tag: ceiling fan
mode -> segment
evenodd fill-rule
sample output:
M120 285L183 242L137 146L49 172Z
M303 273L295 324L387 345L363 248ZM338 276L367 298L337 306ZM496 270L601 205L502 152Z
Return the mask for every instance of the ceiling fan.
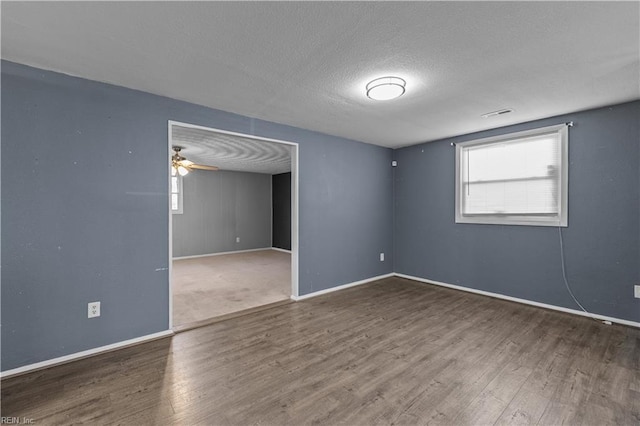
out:
M171 172L172 176L176 176L176 174L183 176L187 174L191 171L195 169L200 170L207 170L214 171L218 170L218 167L205 165L196 164L191 161L180 155L180 151L184 148L180 146L172 146L174 153L171 158Z

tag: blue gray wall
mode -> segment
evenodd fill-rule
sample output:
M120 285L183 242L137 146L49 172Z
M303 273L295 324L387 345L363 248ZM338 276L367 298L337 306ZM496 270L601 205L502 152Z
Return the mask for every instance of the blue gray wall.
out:
M172 226L173 257L199 255L242 250L271 247L271 175L267 174L226 171L194 171L183 177L183 214L172 214ZM236 237L240 238L240 242L236 242Z
M449 143L458 142L571 121L576 125L570 129L569 156L569 227L563 229L568 280L576 296L586 309L592 312L638 322L640 318L640 299L633 298L633 284L640 284L640 101L572 114L405 148L393 152L399 164L394 170L395 212L395 272L568 308L579 309L569 297L562 278L558 228L541 227L459 224L454 223L454 149Z
M299 278L301 295L387 273L397 272L575 309L561 279L558 233L556 228L454 224L454 152L449 143L574 120L570 138L569 228L564 229L568 277L576 295L590 311L640 322L640 304L631 291L640 280L640 102L631 103L415 146L395 151L278 124L270 123L136 91L58 74L2 61L2 317L2 371L157 332L168 328L168 207L167 120L173 120L299 143ZM102 317L86 319L87 302L102 300ZM399 161L394 180L389 162L393 155ZM379 262L378 253L385 252L386 262Z
M173 120L299 143L299 277L300 295L392 272L392 191L391 150L287 126L253 119L128 89L50 72L2 61L2 314L2 371L168 329L168 211L167 120ZM88 301L102 301L102 317L86 319ZM387 262L378 262L378 252L387 252Z

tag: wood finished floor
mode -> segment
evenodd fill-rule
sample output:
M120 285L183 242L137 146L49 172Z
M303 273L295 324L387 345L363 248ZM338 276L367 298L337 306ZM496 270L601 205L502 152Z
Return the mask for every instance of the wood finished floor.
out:
M233 253L222 255L174 260L172 266L173 326L181 326L236 312L285 300L290 300L291 292L291 254L276 250L267 249L257 251Z
M38 424L71 424L288 425L515 424L640 425L640 329L604 325L589 319L396 278L392 278L214 324L168 338L2 381L2 416L33 417Z

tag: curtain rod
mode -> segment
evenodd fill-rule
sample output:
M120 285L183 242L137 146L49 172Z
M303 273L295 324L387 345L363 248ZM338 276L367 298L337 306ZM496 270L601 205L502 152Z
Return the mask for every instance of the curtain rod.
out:
M574 125L573 121L568 121L570 122L561 123L564 124L569 127L573 127ZM456 144L455 142L451 142L451 144L449 144L453 147L457 145Z

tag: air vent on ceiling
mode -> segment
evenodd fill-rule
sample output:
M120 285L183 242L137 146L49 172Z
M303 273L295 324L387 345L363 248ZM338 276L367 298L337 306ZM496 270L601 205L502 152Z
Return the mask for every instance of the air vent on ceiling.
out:
M505 109L504 109L487 113L481 115L482 118L487 118L500 115L507 114L513 112L513 109L509 108Z

